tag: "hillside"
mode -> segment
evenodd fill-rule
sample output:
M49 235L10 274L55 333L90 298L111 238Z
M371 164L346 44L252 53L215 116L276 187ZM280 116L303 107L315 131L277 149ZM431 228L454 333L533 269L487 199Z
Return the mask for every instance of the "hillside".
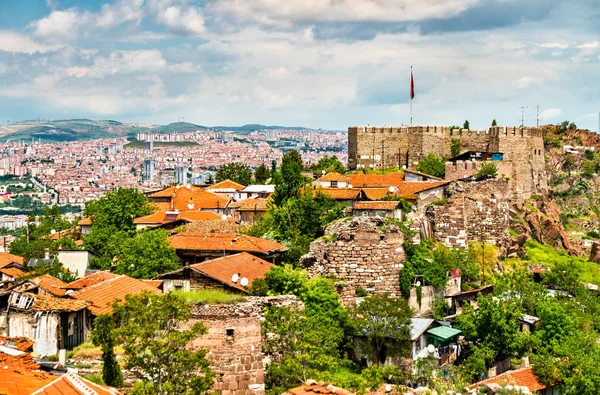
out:
M299 127L267 126L256 124L240 126L220 126L210 127L184 122L178 122L165 125L135 124L122 123L118 121L110 120L67 119L65 120L43 121L26 121L0 126L0 142L6 142L23 140L29 141L33 138L40 139L44 142L61 142L103 138L131 136L143 131L150 131L161 134L193 132L199 130L226 130L243 133L247 133L254 130L273 129L293 130L306 129Z

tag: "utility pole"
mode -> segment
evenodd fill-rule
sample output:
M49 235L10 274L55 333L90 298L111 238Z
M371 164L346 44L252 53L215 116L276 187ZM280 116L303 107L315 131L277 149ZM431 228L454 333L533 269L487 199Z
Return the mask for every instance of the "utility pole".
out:
M482 260L481 287L483 287L485 283L485 241L482 233L481 237L482 247Z
M385 174L385 167L384 150L384 140L382 139L381 149L382 154L381 158L382 158L381 164L382 168L382 174Z
M536 125L539 129L539 107L541 106L537 105L536 108Z
M372 160L371 167L373 171L375 168L375 132L373 132L372 152Z
M527 106L522 106L520 107L521 109L521 127L524 127L524 110L526 107Z

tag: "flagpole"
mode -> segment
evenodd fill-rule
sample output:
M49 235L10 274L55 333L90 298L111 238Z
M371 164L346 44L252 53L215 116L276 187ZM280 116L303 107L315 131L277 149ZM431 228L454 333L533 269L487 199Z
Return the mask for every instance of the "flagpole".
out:
M411 65L411 83L411 90L410 97L411 95L410 106L410 126L412 126L413 122L413 99L412 90L413 78L412 69L413 67Z

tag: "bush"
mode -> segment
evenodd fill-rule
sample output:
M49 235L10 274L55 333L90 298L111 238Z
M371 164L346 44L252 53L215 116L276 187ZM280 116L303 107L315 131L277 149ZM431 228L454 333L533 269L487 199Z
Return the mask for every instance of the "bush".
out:
M435 153L430 153L426 156L420 160L416 168L417 171L437 177L444 178L445 174L445 159L438 157Z
M492 179L497 177L497 172L498 170L496 164L492 162L484 162L479 170L475 175L475 178L478 180L488 179Z

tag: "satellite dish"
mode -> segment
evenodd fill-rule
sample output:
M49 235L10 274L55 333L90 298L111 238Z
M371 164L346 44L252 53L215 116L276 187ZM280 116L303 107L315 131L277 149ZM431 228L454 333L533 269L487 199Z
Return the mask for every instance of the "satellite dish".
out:
M392 186L389 187L389 192L392 193L394 192L394 187Z
M435 348L433 344L431 344L427 346L427 350L429 354L433 354L435 352Z
M227 220L228 217L226 217L228 216L223 214L221 217L221 218L223 221Z
M350 184L348 184L347 187L351 189L352 188L354 187Z
M390 384L386 384L385 387L385 391L387 392L391 392L392 390L392 386Z
M192 210L193 209L195 208L195 204L191 203L187 205L188 209Z
M187 184L186 187L186 189L191 189L191 184Z
M50 232L51 236L52 235L56 234L56 230L54 229L53 228Z
M417 286L415 287L420 287L421 286L421 282L419 281L417 281L415 285Z
M404 171L406 169L406 165L403 165L402 168Z
M236 273L237 274L233 274L231 278L231 280L233 283L237 283L238 279L239 279L239 275Z
M322 170L322 174L325 175L326 173L326 171L324 170Z
M245 287L247 286L249 282L247 278L243 277L245 278L243 278L240 280L240 284Z
M180 185L178 185L177 184L176 189L180 189Z

